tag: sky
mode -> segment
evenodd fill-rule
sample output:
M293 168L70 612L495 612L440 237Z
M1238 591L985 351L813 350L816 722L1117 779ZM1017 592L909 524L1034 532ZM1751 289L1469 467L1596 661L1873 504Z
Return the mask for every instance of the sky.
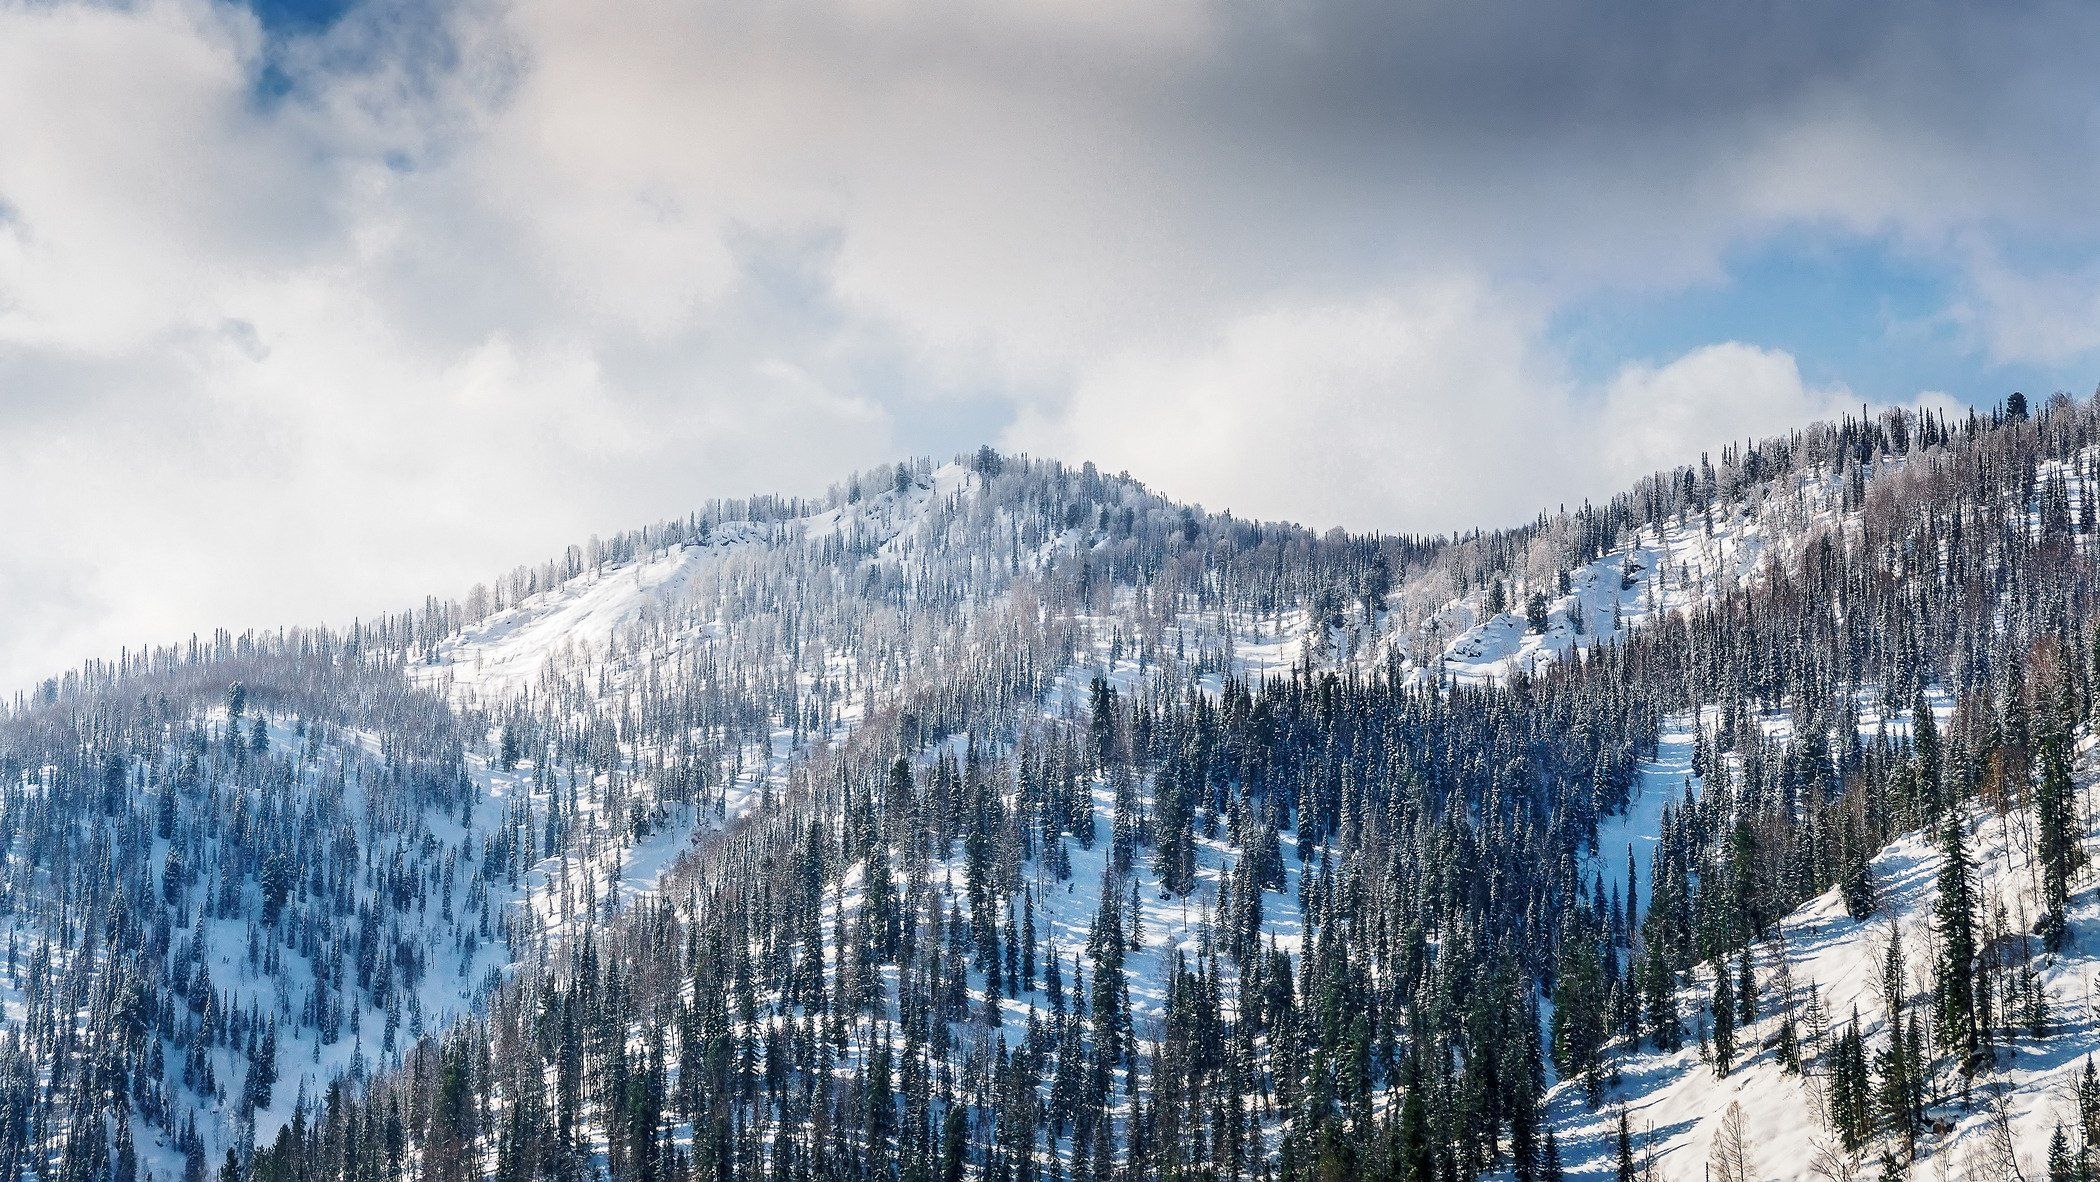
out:
M1170 495L1246 515L1387 532L1515 523L1721 446L1869 404L1993 405L2011 391L2091 393L2100 369L2100 76L2082 58L2100 39L2100 8L2075 4L1656 5L1338 0L624 0L256 0L0 0L0 693L94 656L219 628L343 621L450 594L575 542L753 491L816 493L864 465L992 445L1130 472Z

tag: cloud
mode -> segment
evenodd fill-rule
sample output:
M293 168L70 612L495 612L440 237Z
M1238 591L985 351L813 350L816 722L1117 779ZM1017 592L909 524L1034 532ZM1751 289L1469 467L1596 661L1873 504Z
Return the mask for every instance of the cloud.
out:
M1821 226L1974 260L1973 242L2093 231L2095 77L2078 57L2100 18L2084 6L1719 6L1304 3L799 0L755 6L636 0L614 20L585 0L364 1L322 33L287 35L220 0L0 0L0 496L0 686L17 685L90 652L212 628L368 614L446 591L574 540L755 488L814 491L849 467L908 451L949 452L991 437L1120 466L1208 503L1385 530L1498 522L1586 494L1708 442L1819 412L1843 391L1807 387L1782 354L1725 344L1582 386L1547 341L1550 317L1570 303L1712 279L1733 247L1788 226ZM2095 282L2069 273L2054 322L1996 299L1979 263L1975 308L2003 307L1991 348L2041 356L2076 351Z
M1843 386L1813 387L1803 381L1796 359L1786 352L1732 341L1702 346L1660 365L1631 361L1602 390L1586 444L1595 449L1602 472L1622 484L1651 471L1666 470L1695 459L1698 451L1729 442L1768 437L1809 423L1861 412L1862 402Z
M1971 247L1964 294L1948 317L1982 343L1991 356L2003 360L2036 360L2061 364L2091 358L2100 348L2100 260L2089 250L2060 250L2045 261L2017 264L1995 245L1975 244Z
M1289 518L1321 525L1374 521L1389 529L1442 529L1464 521L1522 519L1571 472L1557 434L1565 415L1539 416L1564 389L1557 363L1534 346L1536 311L1501 301L1476 282L1456 278L1362 301L1262 311L1231 321L1211 338L1178 350L1124 353L1083 378L1068 403L1035 410L1018 421L1005 442L1020 450L1087 457L1112 470L1122 467L1172 494L1260 518Z
M1861 402L1842 386L1818 387L1805 382L1792 355L1735 341L1704 346L1660 364L1632 361L1595 388L1570 379L1566 361L1539 343L1539 310L1465 281L1447 281L1357 303L1271 311L1249 316L1188 352L1120 356L1086 379L1068 403L1021 418L1006 441L1014 447L1057 454L1086 454L1110 469L1127 468L1172 493L1259 518L1287 518L1321 525L1375 521L1388 530L1432 532L1520 522L1542 507L1611 495L1645 474L1694 460L1701 451L1861 410Z

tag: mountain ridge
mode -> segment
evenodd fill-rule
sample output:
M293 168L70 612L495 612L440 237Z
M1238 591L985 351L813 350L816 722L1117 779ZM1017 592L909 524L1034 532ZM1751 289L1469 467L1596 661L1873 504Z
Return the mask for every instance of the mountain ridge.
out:
M0 1150L60 1170L348 1178L349 1122L421 1112L397 1150L420 1169L606 1170L622 1177L745 1168L757 1067L700 1077L704 1048L651 1044L647 1013L757 1055L775 1030L831 1047L763 1050L790 1077L834 1083L766 1102L770 1169L810 1170L819 1149L866 1169L1153 1172L1195 1163L1295 1176L1335 1154L1399 1169L1409 1129L1435 1124L1434 1169L1542 1176L1544 1130L1566 1128L1573 1171L1589 1145L1539 1055L1576 1079L1639 1048L1564 1027L1586 1004L1618 1016L1636 950L1662 947L1583 882L1582 858L1635 793L1671 712L1782 700L1826 728L1849 716L1838 686L1901 705L2040 625L1964 613L1922 627L1921 604L2006 594L1959 568L2000 505L2018 502L2019 533L1980 551L2051 620L2085 612L2095 411L2062 401L2032 419L1892 415L1811 428L1649 478L1621 497L1504 532L1421 541L1246 522L1165 501L1130 480L989 453L877 470L816 505L758 499L746 520L700 513L516 571L498 588L354 627L221 637L89 668L16 701L0 732L0 813L27 938L65 952L70 914L113 907L110 935L11 977L24 998L117 989L146 998L146 1022L18 1052L33 1078L126 1079L101 1107L54 1114L25 1098ZM1773 874L1774 903L1853 866L1909 812L1822 826L1847 777L1889 775L1903 752L1848 751L1839 726L1788 766L1817 792L1758 803L1788 840L1838 852ZM558 1078L571 1060L547 1007L639 1024L577 1045L592 1071L535 1099L485 1049L534 1045ZM918 1056L886 1118L835 1141L845 1104ZM1498 1015L1473 1017L1430 984L1461 963L1488 974ZM1024 1150L1006 1121L1017 1054L1045 1070ZM1572 947L1607 949L1593 1000L1562 998ZM446 1071L476 1077L483 1104L430 1125ZM1366 1059L1342 1070L1349 998L1360 997ZM1906 591L1905 555L1936 536L1933 580ZM138 869L67 870L115 838ZM1513 895L1475 894L1439 863L1471 863ZM1528 997L1550 1002L1554 1030L1520 1046ZM1219 1122L1159 1106L1200 1094L1241 1115ZM722 1103L738 1114L705 1149L697 1114ZM559 1135L497 1126L545 1103ZM734 988L740 1018L708 1014L709 990ZM790 954L809 967L759 974L749 957ZM1857 608L1848 621L1802 610L1818 596ZM1228 1061L1190 1054L1190 1037L1223 1039ZM49 1010L24 1002L25 1031L54 1031ZM1673 959L1722 934L1672 934Z

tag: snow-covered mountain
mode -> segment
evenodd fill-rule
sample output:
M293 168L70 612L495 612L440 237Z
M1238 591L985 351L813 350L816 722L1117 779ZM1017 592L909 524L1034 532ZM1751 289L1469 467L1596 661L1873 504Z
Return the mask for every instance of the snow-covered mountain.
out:
M1128 478L981 453L860 473L821 499L720 502L358 629L218 637L80 670L20 699L0 724L0 814L8 943L0 1065L0 1172L302 1178L757 1175L1000 1179L1386 1174L1412 1179L1614 1173L1622 1112L1636 1166L1702 1178L1724 1120L1769 1178L1900 1164L1955 1176L2006 1156L2037 1178L2058 1119L2075 1155L2100 1127L2059 1096L2089 1047L2081 983L2100 972L2100 910L2077 842L2040 848L2051 754L2091 729L2096 409L2068 404L1965 423L1909 415L1811 428L1652 477L1607 504L1457 539L1329 535L1176 505ZM1976 865L1979 1000L1992 1056L1954 1056L1938 1031L1946 944L1932 921L1939 817L1962 816ZM1901 931L1906 1014L1931 1015L1914 1071L1922 1127L1833 1110L1831 1077L1856 999L1860 1054L1885 1054L1884 949ZM1698 1047L1721 965L1751 986L1726 1077ZM1812 980L1823 1029L1780 1055L1778 998L1805 1007ZM2052 900L2045 865L2073 881L2055 948L2031 934ZM1929 762L1911 731L1921 708L1945 735ZM2017 993L2048 1020L2007 1016Z
M1891 1031L1933 1022L1941 927L1934 917L1946 848L1941 835L1909 832L1874 855L1867 867L1875 905L1856 916L1837 886L1798 906L1747 948L1756 1012L1735 1027L1736 1052L1724 1070L1708 1042L1717 978L1696 971L1678 986L1676 1002L1698 1028L1698 1039L1674 1050L1629 1038L1609 1065L1609 1078L1593 1104L1581 1080L1562 1080L1547 1098L1570 1177L1612 1177L1617 1171L1622 1115L1643 1177L1696 1180L1711 1177L1718 1145L1739 1146L1751 1178L1879 1177L1881 1150L1906 1163L1913 1152L1929 1154L1929 1176L2047 1178L2053 1137L2076 1146L2093 1113L2086 1065L2100 1049L2092 989L2100 977L2100 884L2086 880L2071 894L2066 941L2049 950L2033 930L2044 909L2032 809L1971 808L1954 818L1974 866L1978 916L1989 933L1984 953L2014 986L1989 1069L1966 1081L1955 1072L1922 1081L1920 1148L1905 1150L1895 1129L1851 1147L1832 1106L1843 1102L1841 1039L1853 1028L1878 1058L1867 1070L1870 1087L1886 1087ZM1625 898L1624 847L1651 852L1662 808L1696 796L1702 781L1691 769L1689 719L1673 719L1656 758L1643 764L1637 805L1599 830L1597 867L1611 892ZM2096 848L2094 739L2081 738L2075 783L2081 847ZM1722 965L1739 1000L1742 961ZM1765 722L1783 733L1784 717Z

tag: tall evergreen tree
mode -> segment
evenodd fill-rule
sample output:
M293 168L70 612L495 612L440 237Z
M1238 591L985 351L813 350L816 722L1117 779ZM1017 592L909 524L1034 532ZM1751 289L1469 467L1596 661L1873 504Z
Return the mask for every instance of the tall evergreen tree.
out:
M1938 893L1934 905L1934 921L1941 951L1936 987L1942 1041L1955 1053L1965 1075L1973 1070L1972 1059L1980 1044L1974 978L1976 955L1974 869L1968 850L1966 818L1957 810L1949 814L1939 828L1941 863L1938 875Z

